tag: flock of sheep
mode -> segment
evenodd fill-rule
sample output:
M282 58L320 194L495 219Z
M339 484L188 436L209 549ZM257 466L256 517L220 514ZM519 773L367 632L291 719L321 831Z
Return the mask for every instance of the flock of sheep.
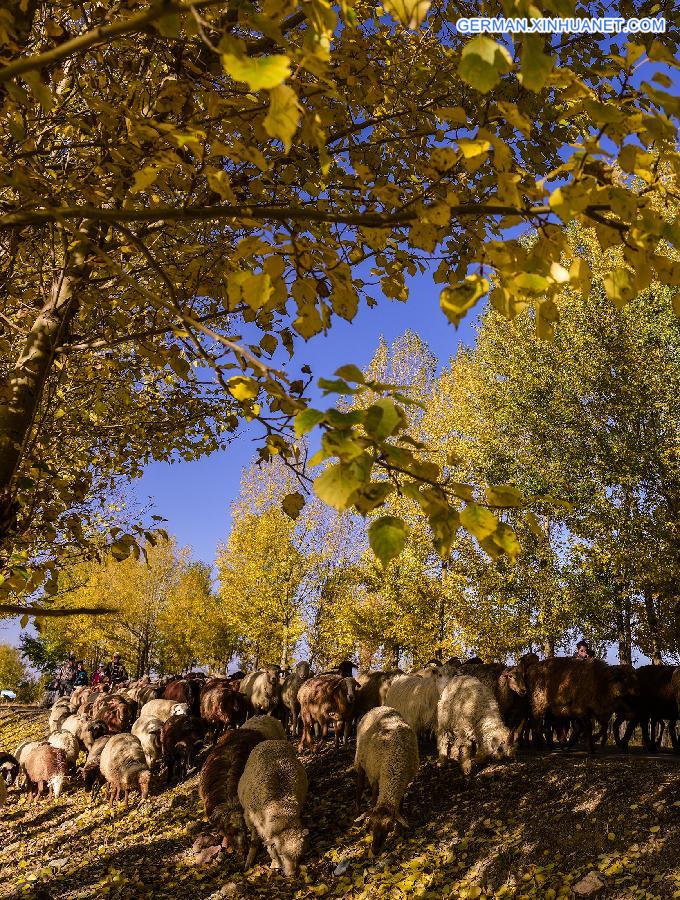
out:
M111 694L88 688L76 688L69 698L59 698L50 711L47 740L24 742L12 754L0 752L0 805L7 796L6 785L19 780L30 799L50 790L58 798L67 778L76 772L94 798L104 784L111 805L136 790L146 802L153 772L163 767L168 784L184 778L202 756L199 790L207 819L244 858L249 869L264 843L273 866L292 876L304 851L307 830L302 827L301 814L308 788L306 772L295 751L322 747L332 725L336 747L356 730L356 797L358 809L367 782L372 792L372 808L367 818L374 851L379 853L392 829L404 824L403 797L419 771L419 751L434 737L439 765L454 759L466 775L486 760L510 757L518 745L552 743L555 734L564 748L584 737L592 752L596 724L603 744L612 728L618 746L626 748L635 727L640 726L646 749L655 750L666 726L676 750L680 671L669 666L610 666L601 661L558 658L542 660L530 652L513 667L452 658L443 664L436 661L407 674L399 670L364 673L353 679L351 663L313 677L305 661L288 673L275 666L226 678L206 678L200 672L152 683L146 678ZM82 767L75 769L83 749L87 755Z

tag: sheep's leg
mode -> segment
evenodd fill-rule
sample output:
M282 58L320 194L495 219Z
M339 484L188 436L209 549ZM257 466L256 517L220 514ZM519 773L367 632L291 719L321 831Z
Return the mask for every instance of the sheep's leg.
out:
M261 845L261 841L259 836L256 831L252 830L251 833L251 842L250 847L246 861L244 870L247 871L252 867L256 858Z
M589 754L594 754L595 750L593 735L593 722L591 716L585 716L582 721L585 734L587 750Z
M464 775L470 775L473 767L472 754L472 745L468 743L462 744L458 747L458 761L461 766Z
M677 719L671 719L668 723L668 729L670 737L673 750L676 751L680 750L680 740L677 731Z
M362 798L365 787L365 783L366 775L365 771L361 766L357 766L356 775L356 811L359 812Z
M320 719L319 723L321 730L320 736L317 741L315 748L315 752L319 752L319 751L328 737L328 720L325 716Z
M612 731L615 743L618 749L627 750L627 744L624 745L624 742L621 733L621 726L625 720L621 714L617 714L614 719L612 727Z
M305 747L312 744L311 733L311 719L307 716L302 716L303 726L302 736L298 748L299 753L303 752Z
M129 787L126 787L124 794L125 806L126 810L129 810Z
M371 808L376 806L379 794L379 781L377 778L376 781L371 784Z
M449 745L449 737L447 733L442 731L437 736L437 750L438 758L437 763L440 767L445 765L448 759Z

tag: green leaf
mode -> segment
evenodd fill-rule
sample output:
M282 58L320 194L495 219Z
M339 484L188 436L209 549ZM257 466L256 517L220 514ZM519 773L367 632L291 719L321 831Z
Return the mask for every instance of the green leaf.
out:
M518 77L523 87L534 92L539 92L544 86L553 68L554 60L543 52L546 41L543 35L523 35L521 58L521 70Z
M319 476L314 480L314 490L319 498L333 508L340 512L345 510L350 506L352 495L362 485L362 480L351 465L346 463L340 463L330 466Z
M482 93L487 93L497 85L502 75L506 74L512 69L512 59L507 49L499 43L486 36L479 35L468 42L463 49L458 69L458 74L462 80Z
M246 82L251 90L255 91L263 88L272 89L282 84L291 73L289 57L283 54L254 58L226 53L222 55L222 64L224 69L234 80Z
M406 27L413 29L417 28L424 20L431 4L431 0L383 0L382 6L386 12Z
M240 304L244 303L256 311L266 304L272 294L273 288L269 274L265 273L254 274L248 271L240 270L229 275L227 279L227 287L229 304L232 309Z
M370 406L367 410L364 422L364 427L367 434L376 439L381 440L392 435L406 425L406 417L402 409L395 404L390 398L383 398Z
M507 484L486 487L486 494L487 502L491 505L503 507L515 507L523 505L524 499L520 491L511 485Z
M312 408L308 408L298 413L295 417L294 427L296 436L300 437L306 434L324 420L326 414L321 411Z
M460 513L460 521L463 526L469 533L480 541L489 536L498 528L498 522L496 516L489 510L473 502L468 504Z
M298 491L287 494L283 499L281 505L284 512L293 520L297 519L301 511L305 504L305 500L302 494Z
M504 523L500 523L498 527L491 537L496 545L507 555L513 563L521 551L521 547L517 538L514 532L510 526Z
M358 366L351 364L347 364L337 369L334 374L338 377L351 382L361 383L361 384L365 383L365 378L363 373Z
M369 543L372 550L383 566L385 566L402 552L408 535L408 527L402 519L392 516L383 516L374 521L370 526L368 530Z
M374 482L356 492L354 499L354 504L361 515L365 515L383 504L387 496L394 490L394 486L384 481L380 482Z
M300 120L300 106L295 91L287 85L280 85L270 90L270 103L269 110L263 122L264 128L271 137L281 140L287 153L290 149L293 137L298 127Z

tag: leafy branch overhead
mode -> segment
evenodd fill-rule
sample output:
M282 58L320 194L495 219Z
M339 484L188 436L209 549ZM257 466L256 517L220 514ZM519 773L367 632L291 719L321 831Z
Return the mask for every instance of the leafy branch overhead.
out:
M138 547L146 544L144 517L112 498L152 460L192 459L227 447L242 422L258 421L262 430L261 459L281 457L306 480L293 426L321 425L323 459L330 462L315 486L334 506L371 514L397 488L418 503L443 555L460 524L493 555L516 556L516 540L494 511L523 501L507 489L457 486L407 428L407 400L383 389L354 422L343 407L321 414L307 409L312 373L286 363L306 340L354 318L364 305L408 299L409 278L429 271L441 290L442 312L454 325L486 299L508 320L530 306L539 337L554 336L564 299L601 283L610 302L621 308L654 283L680 285L680 227L676 205L678 101L669 72L678 59L676 32L610 43L609 36L466 38L453 28L458 17L478 14L478 4L395 0L384 5L264 0L260 7L209 0L151 3L6 0L0 15L0 298L0 591L17 601L54 582L61 566L105 551L127 554L115 527ZM573 1L531 6L516 0L504 6L506 15L573 14ZM385 560L402 542L396 527L372 525L373 544ZM593 236L600 250L592 266L569 240L573 222ZM337 378L353 391L367 387L346 374ZM300 515L299 498L291 497L285 514ZM515 236L531 229L532 242Z

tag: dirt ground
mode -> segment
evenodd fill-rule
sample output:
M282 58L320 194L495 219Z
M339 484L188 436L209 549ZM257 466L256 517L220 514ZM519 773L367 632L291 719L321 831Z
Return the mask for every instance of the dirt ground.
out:
M430 898L547 898L578 896L573 890L591 872L590 882L605 898L680 898L680 766L677 757L608 754L590 758L581 753L525 754L510 763L488 767L466 781L456 769L438 769L427 755L408 797L405 809L410 828L391 838L382 857L372 859L364 823L355 821L352 765L353 747L336 754L330 748L317 757L303 756L311 784L304 816L311 840L298 878L287 880L269 870L266 858L245 876L236 857L225 851L204 862L200 836L211 833L202 817L196 775L177 788L167 789L160 780L154 785L152 803L148 807L110 810L102 798L95 806L76 782L57 800L44 800L28 805L11 789L8 806L0 810L0 897L5 898L198 898ZM0 751L12 751L21 740L45 735L48 713L29 708L0 710Z

